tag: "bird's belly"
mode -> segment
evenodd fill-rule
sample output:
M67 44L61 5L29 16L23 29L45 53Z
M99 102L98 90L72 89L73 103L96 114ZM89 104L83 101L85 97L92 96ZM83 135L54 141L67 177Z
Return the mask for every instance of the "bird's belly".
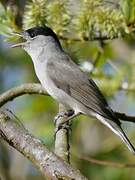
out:
M46 72L48 71L45 69L45 65L40 65L40 67L38 65L40 64L34 64L35 69L36 73L37 76L43 87L45 88L49 95L50 95L57 101L62 104L69 109L69 108L74 110L76 114L80 112L86 114L86 109L84 105L72 97L67 93L63 90L57 87L56 85ZM39 70L40 69L40 72Z
M60 103L61 103L67 107L67 108L71 107L69 108L74 108L76 105L76 103L75 103L73 98L70 96L64 91L56 86L52 80L48 79L42 83L44 87L51 96Z
M36 73L42 85L46 90L55 100L64 105L69 109L70 108L74 110L76 112L81 112L81 107L79 106L83 106L81 104L69 95L63 90L57 87L53 81L48 75L46 72L44 75L41 73L40 72L43 72L41 71L39 72L37 73Z

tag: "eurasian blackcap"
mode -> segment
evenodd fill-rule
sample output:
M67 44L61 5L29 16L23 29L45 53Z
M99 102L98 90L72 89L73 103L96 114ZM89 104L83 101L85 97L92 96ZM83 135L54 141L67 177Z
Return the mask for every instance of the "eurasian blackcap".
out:
M86 75L72 60L68 54L64 51L56 35L51 28L46 26L44 27L36 27L29 29L25 31L20 34L26 41L13 46L14 47L21 47L29 54L32 59L35 69L36 74L39 80L48 93L55 99L60 103L67 107L68 111L71 108L73 112L69 118L81 113L86 115L95 117L108 127L116 134L118 135L127 146L132 153L135 154L135 149L131 143L122 129L121 124L119 120L113 111L109 106L103 95L93 80Z

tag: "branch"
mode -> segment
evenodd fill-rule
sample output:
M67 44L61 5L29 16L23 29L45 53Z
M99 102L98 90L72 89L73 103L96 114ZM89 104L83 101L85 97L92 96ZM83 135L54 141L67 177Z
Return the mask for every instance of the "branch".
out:
M111 38L112 37L106 36L97 36L91 37L87 38L89 37L77 38L73 38L60 35L59 34L59 38L62 40L69 41L79 41L77 42L82 41L100 41L111 40L121 38L117 35L113 35L115 36Z
M69 140L69 133L70 129L68 128L62 128L56 133L55 140L55 153L65 161L69 163L70 163L70 154L69 147L70 149ZM59 118L56 122L56 131L58 126L59 128L59 125L63 122L65 122L65 117L61 118ZM64 112L66 111L65 107L61 104L59 106L59 112ZM68 124L67 122L65 126L68 126Z
M0 95L0 107L7 103L7 102L12 100L15 99L15 98L25 94L33 94L48 95L44 88L43 89L42 85L35 83L27 83L11 89L7 91ZM129 116L123 113L117 112L115 112L115 114L117 117L118 118L122 120L120 121L127 121L135 123L135 117L133 116Z
M53 180L60 179L68 180L72 179L79 180L85 180L86 178L82 175L81 175L79 171L72 167L67 163L53 153L48 150L42 141L30 134L26 129L21 126L15 121L9 117L6 113L1 111L0 114L0 134L3 139L10 145L20 152L21 153L27 158L31 161L32 161L35 166L40 170L45 177L47 176L48 178Z
M116 117L121 120L123 121L127 121L135 123L135 117L133 116L129 116L123 113L117 112L115 112Z
M86 157L82 156L84 157L80 157L78 158L89 162L95 164L99 165L108 166L116 168L135 168L135 164L125 163L126 164L122 163L118 163L109 161L99 160L89 157Z
M33 83L27 83L11 89L7 91L0 95L0 107L7 103L7 102L12 100L17 97L25 94L35 94L48 95L44 88L43 88L41 84Z

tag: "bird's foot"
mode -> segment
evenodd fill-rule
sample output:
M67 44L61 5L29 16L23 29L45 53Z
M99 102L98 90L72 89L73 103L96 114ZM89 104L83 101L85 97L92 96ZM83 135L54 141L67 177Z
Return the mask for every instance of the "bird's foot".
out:
M54 119L54 123L57 124L57 122L60 118L65 117L66 119L66 123L68 120L67 121L68 117L70 120L70 117L74 115L74 111L72 110L67 110L69 111L63 112L63 111L58 113L55 117ZM65 122L61 123L64 124L64 123Z
M62 129L66 129L67 131L70 130L71 130L71 123L69 124L68 122L72 119L70 118L74 115L74 111L73 110L69 110L66 112L62 112L58 113L54 120L55 125L56 125L55 132L55 136L56 136L57 132ZM59 122L57 121L61 118L65 118L65 120L61 122Z
M60 118L65 117L65 112L63 111L61 112L59 112L54 118L54 124L57 124L57 122Z
M67 124L65 123L61 123L55 128L54 135L56 137L57 132L60 130L64 129L68 131L69 129L71 132L71 123Z

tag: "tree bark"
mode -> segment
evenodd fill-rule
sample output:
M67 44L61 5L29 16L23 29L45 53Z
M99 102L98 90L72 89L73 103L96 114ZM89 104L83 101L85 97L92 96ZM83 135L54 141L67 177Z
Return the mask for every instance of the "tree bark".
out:
M70 149L69 140L69 133L70 129L69 128L63 129L63 128L61 129L56 133L55 138L55 153L65 161L69 163L70 163L70 154L69 147ZM64 122L66 117L61 117L63 118L59 118L56 123L56 130L58 126L63 122ZM64 112L66 111L65 107L61 104L59 106L59 112ZM65 124L68 126L68 123Z
M11 101L16 98L25 94L35 94L44 95L48 95L48 94L44 88L43 88L41 84L35 83L26 83L28 84L23 84L17 87L11 89L7 91L0 95L0 107L1 107L8 102ZM122 121L126 121L135 123L135 116L129 116L124 113L117 112L113 112L116 114L117 118L118 118ZM125 90L128 91L128 89Z
M57 180L57 179L66 180L74 179L75 180L85 180L86 178L77 170L57 156L52 152L47 149L43 142L29 133L25 128L21 126L15 121L8 116L5 112L1 111L0 114L0 136L13 147L20 152L27 158L31 161L32 161L35 166L41 171L44 176L44 177L48 177L48 179Z

